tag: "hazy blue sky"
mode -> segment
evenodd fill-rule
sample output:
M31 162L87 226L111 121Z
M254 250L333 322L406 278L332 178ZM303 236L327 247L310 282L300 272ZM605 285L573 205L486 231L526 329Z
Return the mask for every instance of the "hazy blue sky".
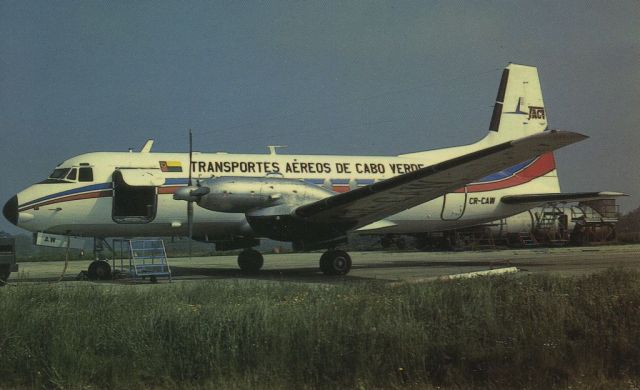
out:
M193 128L196 148L202 151L265 152L268 144L288 145L287 153L342 154L394 154L466 143L479 139L487 130L502 68L510 61L538 66L550 127L584 132L592 138L556 153L563 191L618 190L636 195L622 202L624 212L640 204L640 1L433 2L363 1L259 1L176 2L162 1L0 1L0 206L20 189L47 176L58 162L86 151L116 151L141 146L147 138L155 138L157 151L187 151L186 128ZM0 230L16 231L2 218Z

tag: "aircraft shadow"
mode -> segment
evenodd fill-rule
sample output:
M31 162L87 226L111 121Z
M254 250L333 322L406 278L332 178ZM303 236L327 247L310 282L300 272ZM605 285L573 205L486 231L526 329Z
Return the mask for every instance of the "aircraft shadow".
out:
M350 281L354 282L377 279L358 276L347 275L343 276L331 276L323 275L316 267L302 268L274 269L262 270L255 274L246 274L235 268L206 268L171 266L172 277L175 281L196 280L258 280L280 282L278 281L318 284L330 284ZM110 280L90 281L81 275L66 275L60 280L58 276L52 277L30 277L21 276L10 278L7 284L38 283L54 284L60 281L64 282L81 281L96 283L135 284L150 284L149 278L116 277ZM158 277L158 283L166 283L168 278Z
M429 268L446 267L450 268L479 267L490 267L519 266L525 266L529 265L544 266L549 264L541 263L526 263L518 261L388 261L383 263L354 265L352 269L382 269L387 268L391 269L396 268L421 268L419 267Z
M172 276L175 280L207 280L211 279L228 280L234 279L247 280L256 280L280 282L291 282L317 284L335 284L347 281L352 282L377 281L383 283L397 279L390 270L389 280L379 273L374 277L350 274L343 276L331 276L323 275L316 266L276 269L264 269L255 274L246 274L236 268L193 267L177 266L171 266ZM360 270L422 268L451 268L451 274L462 273L466 272L465 268L475 268L480 267L489 269L510 266L515 266L522 269L532 266L536 267L554 265L547 263L512 261L410 261L394 261L390 260L378 263L357 263L353 265L352 270ZM10 279L8 283L54 283L58 281L59 277L19 277ZM112 280L98 281L94 283L142 284L149 283L149 279L137 279L126 277ZM62 281L68 281L87 280L74 275L65 275ZM166 283L166 278L159 278L159 282Z
M254 274L246 274L236 268L209 268L191 267L171 266L172 276L180 280L224 279L240 279L251 280L274 281L282 281L304 283L312 283L316 284L320 283L327 284L349 281L353 281L376 280L371 278L349 275L341 276L330 276L324 275L315 267L304 267L281 269L264 269Z

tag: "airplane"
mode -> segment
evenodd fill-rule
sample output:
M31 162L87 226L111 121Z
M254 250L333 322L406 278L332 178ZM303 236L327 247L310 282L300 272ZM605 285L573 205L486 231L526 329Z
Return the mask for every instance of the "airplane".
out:
M351 268L351 257L338 248L351 232L389 234L443 231L481 224L514 215L552 201L575 201L608 198L626 195L615 192L561 193L552 151L587 138L579 133L549 129L536 67L510 63L503 71L487 134L477 142L467 145L389 156L285 155L270 147L269 154L194 153L189 132L189 153L151 153L153 140L149 140L139 152L94 152L75 156L58 165L46 179L19 192L3 206L3 215L12 223L28 231L99 238L113 237L182 236L216 244L216 250L244 249L238 256L238 267L245 272L257 272L263 266L263 256L253 248L264 238L292 243L295 251L326 250L320 257L320 270L327 275L346 275ZM90 276L108 275L111 269L106 261L96 260L89 267Z

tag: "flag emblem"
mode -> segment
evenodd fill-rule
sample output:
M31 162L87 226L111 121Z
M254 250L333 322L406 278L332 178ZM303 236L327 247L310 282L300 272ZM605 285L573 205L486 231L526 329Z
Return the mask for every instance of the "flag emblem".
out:
M182 166L181 162L177 161L160 161L159 164L160 164L160 168L162 172L182 172Z

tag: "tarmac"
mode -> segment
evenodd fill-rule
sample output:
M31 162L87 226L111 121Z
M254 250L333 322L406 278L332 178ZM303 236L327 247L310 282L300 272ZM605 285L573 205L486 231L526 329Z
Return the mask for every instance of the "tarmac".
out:
M255 275L245 275L237 269L236 256L219 256L169 259L173 282L183 282L212 279L268 280L301 283L316 283L323 284L350 281L376 280L394 282L420 282L444 278L450 276L502 268L516 267L519 274L549 273L565 276L582 275L602 271L611 267L640 270L640 245L613 245L611 246L559 248L512 249L460 252L350 252L353 264L351 272L345 276L325 276L319 270L318 264L321 253L265 254L263 271ZM53 282L59 280L64 267L64 261L44 262L19 262L20 271L11 275L8 284L27 282ZM70 261L62 280L66 282L75 281L81 271L86 270L90 261ZM165 283L169 280L159 279L159 283ZM115 283L127 283L125 279Z

